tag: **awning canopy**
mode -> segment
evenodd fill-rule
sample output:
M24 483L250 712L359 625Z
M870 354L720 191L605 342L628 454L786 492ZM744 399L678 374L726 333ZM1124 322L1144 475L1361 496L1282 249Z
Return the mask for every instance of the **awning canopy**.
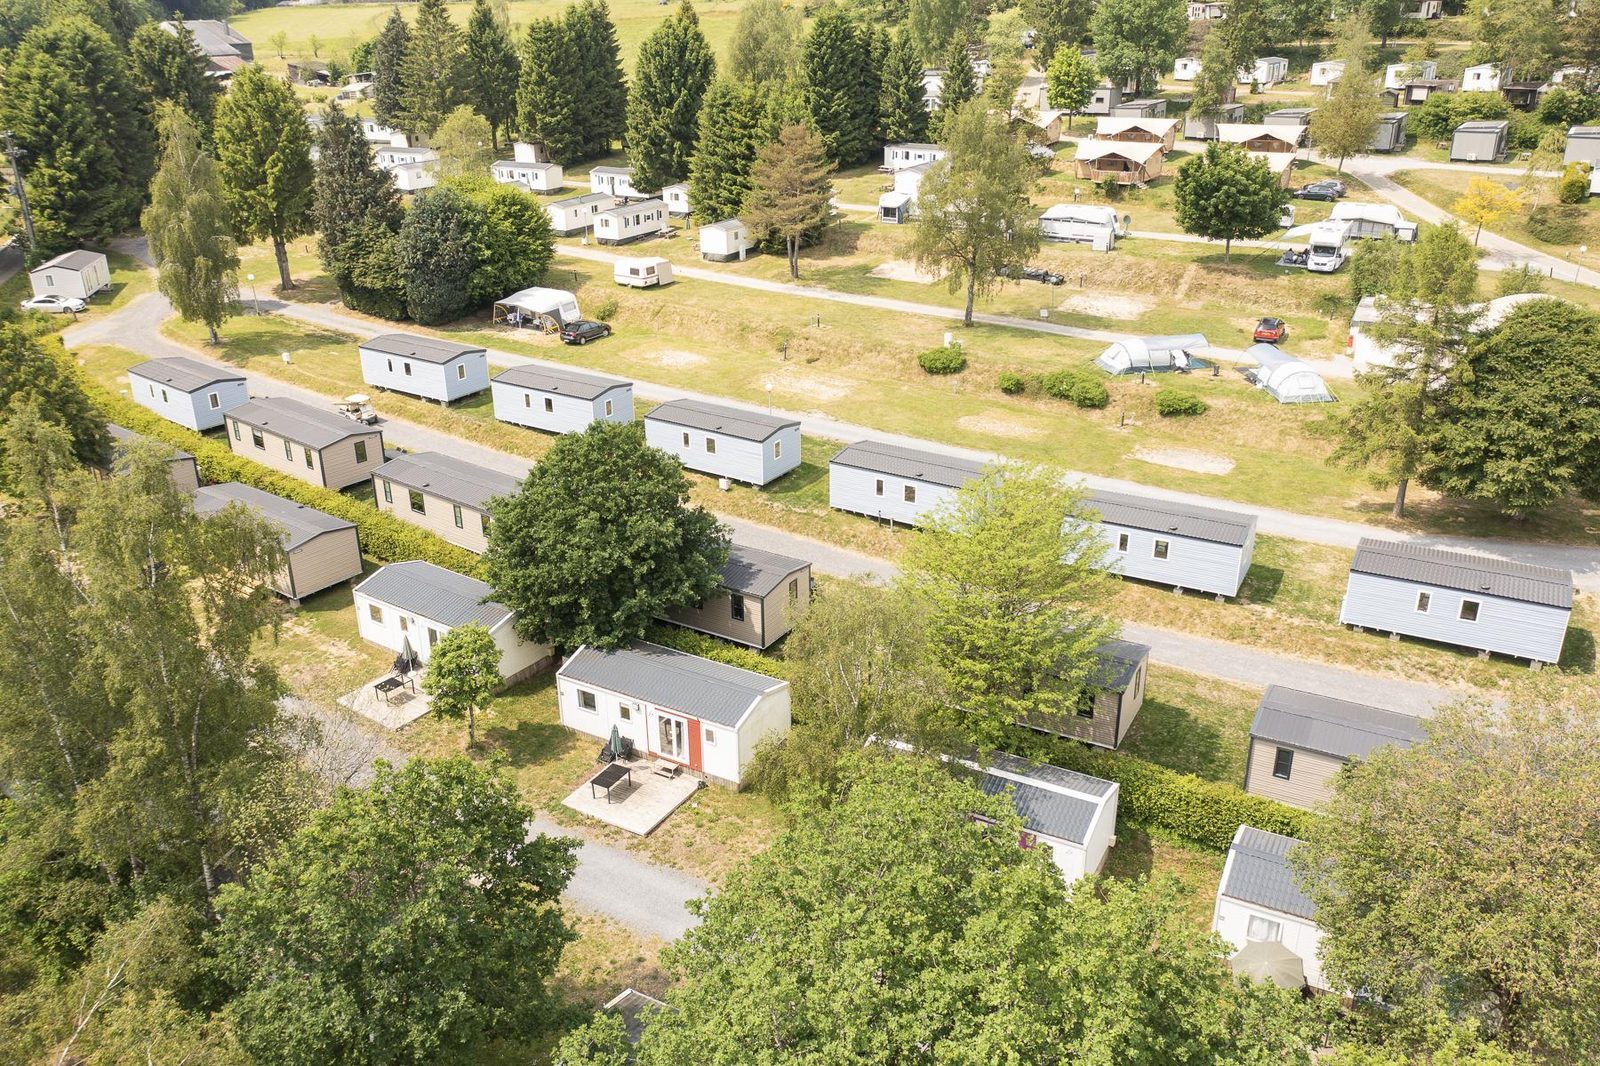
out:
M908 194L897 192L889 192L880 196L878 203L880 209L896 210L905 206L911 202L911 198Z
M1303 959L1278 941L1252 941L1230 958L1230 965L1235 975L1261 981L1268 981L1286 990L1297 991L1306 986L1305 965Z
M559 325L576 320L581 317L575 296L570 292L558 289L534 287L521 290L497 301L493 308L493 319L497 321L517 315L548 319Z

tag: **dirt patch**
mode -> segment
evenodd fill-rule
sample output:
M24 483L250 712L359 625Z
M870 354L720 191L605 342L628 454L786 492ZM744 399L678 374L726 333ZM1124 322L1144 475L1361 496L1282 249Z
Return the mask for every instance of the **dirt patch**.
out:
M1020 439L1039 439L1045 435L1045 431L1041 428L1017 421L1001 412L987 411L980 414L961 417L955 422L959 428L1001 437Z
M774 391L803 397L809 400L823 402L836 401L849 395L854 389L854 384L846 379L824 374L809 373L799 367L788 367L764 377L763 384Z
M1147 448L1141 447L1134 450L1131 456L1142 461L1203 474L1222 475L1230 473L1235 467L1234 461L1216 454L1192 449L1178 448Z
M641 357L661 366L669 368L687 368L702 365L708 361L706 357L695 353L679 349L661 349L652 352L642 353Z
M921 284L930 284L938 280L937 276L923 272L912 261L896 259L885 262L871 269L868 273L874 277Z
M1083 293L1068 297L1059 306L1060 310L1105 318L1128 320L1135 319L1155 308L1155 301L1144 297L1102 293Z

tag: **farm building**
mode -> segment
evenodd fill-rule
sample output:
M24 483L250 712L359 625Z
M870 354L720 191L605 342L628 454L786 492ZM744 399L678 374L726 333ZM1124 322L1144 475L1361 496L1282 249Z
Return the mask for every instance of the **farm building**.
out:
M633 420L632 382L555 367L525 365L505 369L491 381L495 416L497 420L554 433L581 432L593 422L603 420L630 424Z
M1098 649L1095 673L1081 694L1075 713L1060 715L1037 714L1020 719L1020 723L1032 729L1078 740L1091 745L1111 749L1119 748L1143 702L1150 648L1146 645L1118 639L1109 641Z
M581 233L591 226L596 215L614 205L616 199L607 193L589 193L549 202L545 206L554 232L560 236L569 236Z
M553 654L550 646L527 641L514 632L514 614L503 605L489 600L492 591L486 583L425 561L413 560L384 565L353 589L358 631L364 639L402 655L408 650L425 666L442 636L457 627L477 622L488 629L501 653L499 669L506 687L530 677L550 664Z
M1593 166L1600 166L1600 126L1574 126L1569 129L1563 159L1565 166L1580 161Z
M196 457L190 453L161 443L160 447L167 456L167 462L174 485L182 492L192 493L199 487L200 479ZM121 456L137 442L150 439L114 423L107 423L106 429L111 441L110 453L98 467L100 473L107 474L112 472Z
M1243 370L1247 379L1264 389L1280 403L1314 403L1331 402L1335 399L1321 375L1305 363L1271 344L1255 343L1244 353L1257 362L1256 367Z
M1217 138L1224 143L1241 144L1247 151L1269 154L1292 154L1305 142L1306 130L1303 126L1257 124L1251 123L1217 123Z
M543 153L530 150L535 147L520 141L514 145L514 159L495 162L491 168L492 178L499 183L520 185L533 192L550 193L564 188L564 172L561 166L546 159L530 158Z
M1305 809L1313 809L1331 797L1333 781L1350 763L1366 759L1374 750L1389 745L1408 747L1424 738L1423 722L1411 716L1314 693L1270 685L1260 702L1251 728L1244 791Z
M516 494L521 484L520 479L498 471L486 469L444 453L424 452L398 455L371 473L377 509L431 532L447 541L479 554L487 550L491 518L489 503L493 498Z
M1184 369L1192 365L1194 358L1193 351L1208 347L1207 339L1200 333L1159 337L1128 337L1112 343L1095 361L1097 366L1114 376L1141 373L1166 372Z
M1398 90L1403 89L1408 83L1433 80L1437 78L1437 63L1431 60L1417 61L1391 64L1385 67L1383 84L1384 88Z
M592 193L603 193L623 200L648 198L657 195L635 189L632 183L634 167L595 166L590 173L590 184Z
M1076 177L1098 183L1108 178L1115 180L1119 185L1142 185L1162 176L1165 149L1161 143L1112 141L1085 138L1076 145L1075 165Z
M657 287L669 284L673 281L673 270L671 261L662 257L620 258L613 263L613 277L615 282L628 287L639 288Z
M445 404L485 391L489 384L486 350L482 347L462 344L421 335L392 332L363 341L358 348L364 382L375 387L433 400Z
M1342 624L1447 643L1487 653L1496 652L1538 663L1558 663L1572 607L1573 582L1571 572L1450 551L1406 542L1387 542L1364 537L1357 546L1339 616Z
M1190 112L1186 113L1184 119L1183 136L1188 139L1201 140L1217 139L1219 127L1225 124L1239 124L1244 116L1244 104L1236 102L1220 105L1201 114Z
M1201 70L1201 60L1196 56L1181 56L1175 62L1172 76L1175 81L1184 82L1192 82L1196 80Z
M248 385L242 374L183 356L150 359L128 369L129 394L133 400L171 421L194 430L207 430L222 425L226 412L249 401Z
M1113 117L1146 118L1164 118L1167 111L1167 101L1163 98L1155 97L1125 100L1112 106L1108 114Z
M341 415L288 398L259 398L247 402L226 412L229 446L235 454L250 458L277 471L323 487L339 489L367 480L372 470L384 462L383 432Z
M1495 63L1467 66L1462 73L1460 87L1462 92L1497 92L1501 90L1502 78L1501 68Z
M361 575L362 559L356 524L242 483L232 482L199 488L194 495L195 514L207 517L235 503L281 529L286 566L272 578L272 588L294 604L317 592Z
M1256 533L1256 516L1189 504L1095 489L1088 494L1088 505L1100 515L1099 530L1106 549L1101 564L1124 577L1213 594L1219 598L1236 596L1251 563Z
M671 400L649 411L644 420L647 443L677 456L687 469L761 487L793 469L800 464L801 438L799 421L696 400Z
M1278 126L1301 127L1308 126L1317 109L1313 107L1293 107L1277 109L1266 114L1262 120L1263 124L1271 126Z
M253 43L224 21L208 19L189 19L181 23L192 35L194 51L206 60L206 76L226 82L238 69L254 61ZM179 37L179 23L171 21L159 22L159 28L174 37Z
M934 162L945 157L945 151L940 145L923 143L885 144L883 169L891 172L910 166Z
M1218 891L1211 929L1236 950L1232 962L1236 974L1263 976L1253 968L1264 964L1276 968L1287 962L1286 971L1275 972L1273 979L1282 986L1328 990L1321 969L1320 948L1323 934L1316 921L1316 908L1301 889L1298 876L1290 866L1287 857L1298 840L1241 824L1229 846ZM1277 953L1287 953L1281 960L1273 957Z
M1115 208L1105 205L1074 203L1052 205L1040 216L1039 229L1041 239L1071 243L1088 243L1096 250L1109 250L1114 247L1117 237L1126 235L1125 223Z
M693 213L689 198L689 185L682 183L676 183L663 188L660 198L665 205L669 215L681 218L687 218Z
M599 212L593 219L594 234L598 243L613 245L626 243L658 235L670 230L665 203L658 199L648 199L626 204Z
M700 603L671 610L662 616L670 622L763 651L785 636L811 599L811 563L734 543L720 572L719 590Z
M28 273L33 297L56 296L88 300L111 285L110 269L106 256L101 253L80 249L56 256Z
M1309 84L1314 87L1331 86L1342 77L1346 67L1346 62L1334 60L1314 63L1310 68Z
M1453 132L1449 158L1453 161L1480 162L1498 162L1505 158L1509 123L1504 120L1475 120L1462 123Z
M786 734L790 727L790 687L786 681L638 640L629 646L608 651L584 645L556 671L560 723L601 740L608 740L614 729L642 755L682 767L713 782L738 789L761 740Z
M961 759L959 764L978 776L977 785L987 796L1008 796L1022 820L1028 837L1022 842L1024 846L1046 845L1065 882L1070 885L1088 875L1101 872L1114 839L1119 790L1118 784L1047 764L1035 763L1006 753L993 752L986 767Z
M1178 119L1110 116L1097 118L1095 138L1104 141L1114 141L1160 143L1166 151L1171 151L1175 144L1179 123Z
M581 316L575 295L569 291L542 287L533 287L519 291L499 300L493 305L491 316L494 322L504 321L511 325L533 327L553 332L566 323L578 320Z
M1253 85L1265 89L1276 85L1284 81L1288 73L1288 60L1282 57L1269 56L1257 58L1251 66L1237 70L1237 83L1241 85Z
M698 248L703 259L714 262L743 261L752 245L748 228L739 218L720 221L699 228Z
M1392 111L1379 114L1376 126L1369 146L1373 151L1382 152L1404 151L1407 137L1406 131L1407 113L1403 111Z
M964 485L983 476L984 466L979 462L882 442L866 441L845 446L829 462L829 501L832 508L905 525L921 525L928 516L952 499Z

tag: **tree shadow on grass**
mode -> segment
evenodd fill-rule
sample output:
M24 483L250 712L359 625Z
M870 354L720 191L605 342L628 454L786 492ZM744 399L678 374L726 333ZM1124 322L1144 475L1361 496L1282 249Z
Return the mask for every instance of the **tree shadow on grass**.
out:
M1123 742L1124 750L1176 771L1193 774L1206 780L1229 781L1234 777L1232 760L1225 755L1222 732L1215 725L1201 721L1182 707L1153 698L1147 698Z

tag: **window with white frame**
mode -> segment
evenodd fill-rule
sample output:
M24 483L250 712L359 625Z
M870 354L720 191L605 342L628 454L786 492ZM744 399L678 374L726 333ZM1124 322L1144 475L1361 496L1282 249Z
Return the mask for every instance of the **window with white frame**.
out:
M1154 558L1165 560L1169 558L1170 550L1170 545L1167 540L1157 539L1154 543L1153 554Z
M420 491L414 490L408 490L409 506L412 511L419 514L425 514L426 512L424 495Z
M709 728L703 728L702 733L703 743L708 746L716 746L716 735L715 731Z
M1120 552L1127 552L1129 548L1130 540L1129 534L1125 533L1118 534L1117 549Z
M235 421L232 423L233 433L234 440L241 440L241 427L239 422Z
M716 442L714 438L708 436L705 441L705 451L709 454L716 454Z
M286 439L283 442L283 447L286 459L293 460L292 443Z
M210 408L215 410L220 408L220 399L219 394L215 392L208 393L208 403Z
M773 455L774 459L781 458L781 440L775 440L773 444Z
M1250 941L1266 941L1277 942L1281 940L1281 923L1259 915L1250 915L1247 926L1246 939Z
M452 504L454 524L456 528L464 528L463 512L460 505Z
M366 441L356 441L354 447L354 452L356 460L358 464L365 464L368 460L368 450Z
M1460 605L1459 614L1460 621L1475 622L1478 620L1481 605L1478 601L1468 600L1463 600Z
M916 487L911 485L906 485L903 492L904 502L911 503L916 503Z
M544 397L544 409L546 413L553 413L553 398L549 397Z
M264 437L261 431L257 429L252 429L251 433L253 446L259 450L265 450Z
M612 416L614 409L612 399L607 399L604 403L604 412L607 417Z
M458 380L465 380L466 374L466 365L463 363L457 366L457 375Z
M383 621L383 614L381 608L376 604L369 604L369 617L373 622L381 624Z
M1415 608L1418 613L1428 613L1431 605L1431 593L1423 591L1418 593Z
M393 500L392 495L392 483L387 480L381 479L383 497L385 502L392 504Z
M590 712L597 712L597 700L595 694L589 691L581 689L577 691L578 704L581 709Z

